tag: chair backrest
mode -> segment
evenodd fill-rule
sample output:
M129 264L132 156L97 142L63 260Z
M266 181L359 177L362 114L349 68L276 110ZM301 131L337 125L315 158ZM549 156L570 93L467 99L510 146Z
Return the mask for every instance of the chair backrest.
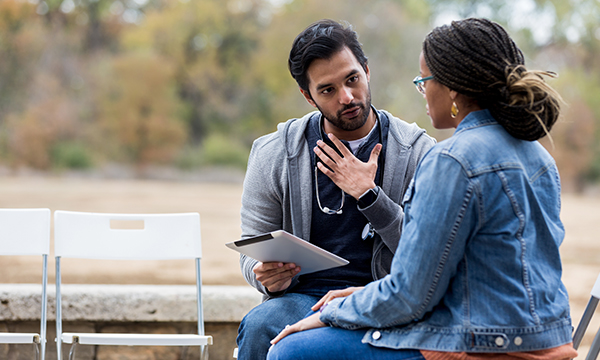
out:
M75 258L109 260L154 260L195 259L196 271L197 318L198 334L204 336L204 326L201 290L201 248L200 219L198 213L152 214L116 214L61 211L54 211L54 235L56 274L56 311L57 357L61 359L62 310L61 289L61 258Z
M114 214L55 211L55 256L66 258L78 258L114 260L123 259L136 260L157 260L201 258L200 220L198 213L162 214ZM135 229L124 229L114 224L134 225Z
M46 208L39 208L37 209L0 209L0 255L37 255L42 256L41 309L40 326L40 348L41 360L45 359L47 321L47 261L50 245L50 210Z
M49 255L50 224L50 209L0 209L0 255Z

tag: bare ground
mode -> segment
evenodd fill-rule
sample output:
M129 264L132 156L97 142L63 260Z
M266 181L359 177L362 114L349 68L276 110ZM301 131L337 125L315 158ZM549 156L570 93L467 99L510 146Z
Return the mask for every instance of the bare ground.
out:
M112 180L34 177L0 177L0 208L12 208L44 207L53 210L137 213L199 212L201 217L203 256L202 265L202 277L205 284L245 285L239 270L237 253L225 247L226 242L239 239L240 233L239 211L242 186L238 183ZM573 323L577 324L588 300L590 291L600 271L600 242L597 237L600 223L600 197L563 194L562 219L566 229L566 238L561 250L564 271L563 278L570 295ZM151 264L137 263L128 266L129 273L125 276L122 266L109 262L63 260L63 282L68 283L135 283L190 284L195 281L192 262L183 261L158 261ZM39 259L30 257L8 258L0 257L0 283L40 282ZM50 260L50 281L54 281L54 262ZM592 341L587 336L580 352L583 356L587 351L585 344ZM600 321L596 321L591 324L591 329L597 329Z

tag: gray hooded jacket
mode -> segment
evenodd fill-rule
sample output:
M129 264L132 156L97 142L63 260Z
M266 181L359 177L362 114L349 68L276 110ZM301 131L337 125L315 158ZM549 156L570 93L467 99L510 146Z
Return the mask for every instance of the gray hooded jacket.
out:
M284 123L279 124L276 132L263 136L255 140L249 157L242 198L241 219L242 239L282 229L304 239L309 239L310 233L313 189L312 184L313 168L311 164L312 151L309 147L305 138L305 131L310 119L316 112L312 112L299 119L291 119ZM413 176L419 161L435 143L435 139L429 136L415 124L409 124L395 117L383 110L377 110L380 116L387 115L389 122L389 131L385 162L385 172L380 192L375 202L367 208L359 209L372 225L382 240L374 241L371 269L374 280L381 278L389 273L391 262L400 237L404 213L400 205L404 194ZM240 264L243 275L249 284L268 297L273 295L258 281L252 270L258 261L241 254Z

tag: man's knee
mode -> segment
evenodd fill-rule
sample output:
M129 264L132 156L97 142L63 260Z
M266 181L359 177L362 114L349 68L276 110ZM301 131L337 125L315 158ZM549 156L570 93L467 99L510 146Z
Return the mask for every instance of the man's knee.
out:
M270 316L271 309L263 309L262 306L264 303L257 306L244 316L240 324L239 328L238 333L249 331L254 332L255 330L264 329L265 324L269 323L271 318Z

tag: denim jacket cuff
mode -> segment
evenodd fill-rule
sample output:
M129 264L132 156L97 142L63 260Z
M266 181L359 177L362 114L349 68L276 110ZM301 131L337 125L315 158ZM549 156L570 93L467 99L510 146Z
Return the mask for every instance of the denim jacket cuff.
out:
M337 309L340 304L345 298L337 298L330 301L327 305L323 307L319 317L320 321L328 325L332 326L336 326L335 319L335 313Z

